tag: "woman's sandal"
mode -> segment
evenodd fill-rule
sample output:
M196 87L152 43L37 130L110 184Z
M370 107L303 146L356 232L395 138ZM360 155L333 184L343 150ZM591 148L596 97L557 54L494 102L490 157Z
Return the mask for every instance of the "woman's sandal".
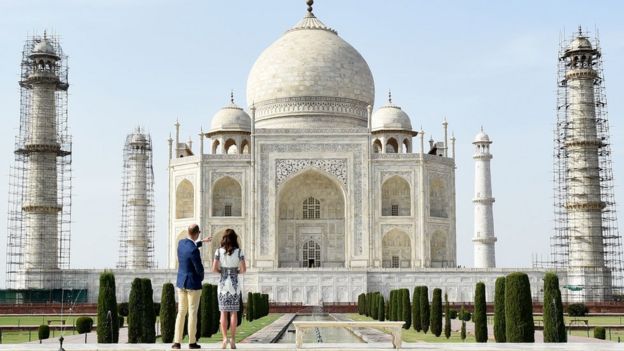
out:
M226 349L228 343L228 339L227 338L222 341L222 345L221 349Z
M232 349L236 349L236 345L234 339L233 337L230 343L231 350Z

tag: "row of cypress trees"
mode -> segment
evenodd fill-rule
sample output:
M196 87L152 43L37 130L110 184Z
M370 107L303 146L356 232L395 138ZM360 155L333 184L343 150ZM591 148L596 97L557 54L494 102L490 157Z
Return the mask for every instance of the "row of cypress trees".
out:
M495 285L494 324L494 335L496 342L534 342L534 325L530 284L528 277L525 273L516 272L503 277L497 278ZM550 343L555 342L568 342L563 317L563 309L558 277L555 273L549 272L544 275L544 309L543 313L544 333L544 342Z
M385 321L387 317L386 317L388 306L386 306L384 297L378 292L372 292L368 293L363 293L358 296L358 302L357 306L359 315L363 315L368 316L379 321Z
M131 286L128 307L129 311L128 316L128 343L155 343L156 339L155 327L156 317L153 300L153 291L150 278L135 278Z
M269 295L267 294L256 293L248 292L247 305L247 309L246 320L251 321L261 318L269 314ZM242 316L242 309L238 315L240 320ZM240 305L242 306L242 300Z

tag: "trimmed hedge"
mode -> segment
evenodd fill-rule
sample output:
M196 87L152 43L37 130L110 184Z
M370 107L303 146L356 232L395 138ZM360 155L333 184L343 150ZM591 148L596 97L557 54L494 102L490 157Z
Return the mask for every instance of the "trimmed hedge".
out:
M128 325L128 343L134 344L134 343L142 343L142 329L144 313L143 311L144 305L143 300L142 279L138 278L135 278L132 283L129 298L129 311L127 323Z
M543 333L545 343L567 342L567 335L563 315L563 309L558 277L555 273L549 272L544 275L544 299L543 318L544 328Z
M506 342L505 312L505 276L496 278L495 287L494 316L494 323L493 330L496 343L502 343Z
M118 317L118 325L119 329L123 328L124 326L124 317L120 315Z
M141 321L142 323L142 329L141 327L142 334L141 339L142 343L156 343L156 334L155 330L156 316L154 307L153 296L153 291L151 281L149 278L143 278L141 285L142 295L143 293L142 301L144 305L143 310L142 308L143 316Z
M41 340L44 340L49 338L50 334L50 329L48 325L44 324L43 324L38 327L38 339L40 342L41 344Z
M127 317L129 312L129 306L128 302L123 302L118 304L118 311L120 316Z
M433 296L432 300L431 309L430 328L432 333L437 337L441 336L442 330L442 306L441 293L441 289L435 288L433 291Z
M420 306L421 324L423 332L426 334L429 328L430 324L430 307L428 297L428 286L422 286L420 293Z
M371 317L376 320L378 319L378 298L379 294L378 292L374 292L372 295L371 312Z
M164 343L169 343L173 342L175 327L175 323L177 312L176 312L175 289L173 283L165 283L162 289L160 315L160 329L162 341Z
M203 284L200 299L200 329L199 333L201 337L211 337L213 333L212 318L212 308L214 307L211 303L211 289L212 289L210 284Z
M413 329L419 332L422 330L422 326L420 312L420 293L421 287L419 286L415 286L413 292L413 296L412 300L413 302L412 307L413 325Z
M379 294L378 299L379 299L378 304L378 320L381 321L385 321L385 303L383 295Z
M568 315L572 317L572 316L576 317L585 316L588 311L586 306L582 303L574 303L569 305L568 304L567 311Z
M93 319L90 317L80 317L76 319L75 324L75 329L78 334L88 333L92 331L93 323Z
M248 292L247 299L247 307L246 318L249 322L253 321L254 317L254 311L253 296L252 292ZM358 312L362 311L361 310L360 302L360 298L362 294L361 293L358 299Z
M473 317L475 326L475 338L476 342L484 343L487 342L488 337L486 308L485 285L483 282L477 282L475 289L475 306L474 313Z
M447 339L449 339L451 334L451 312L449 304L447 292L444 296L445 302L445 311L444 315L445 319L444 324L444 334Z
M506 337L507 342L534 342L534 325L530 284L527 274L520 272L516 272L508 275L505 281L505 315Z
M409 329L411 325L411 306L410 301L409 290L407 289L401 289L401 316L403 321L405 322L403 326L404 329Z
M216 334L219 330L220 318L220 312L218 306L218 286L216 285L211 285L210 291L211 295L211 305L215 307L212 310L212 320L211 324L213 328L212 331L212 335Z
M100 280L97 310L97 343L118 343L119 330L117 318L119 314L117 310L115 279L114 274L110 271L106 270L100 274Z
M460 335L461 340L464 341L466 338L466 321L462 320Z
M593 332L594 338L604 340L606 339L606 331L604 327L598 326L596 327L595 327Z

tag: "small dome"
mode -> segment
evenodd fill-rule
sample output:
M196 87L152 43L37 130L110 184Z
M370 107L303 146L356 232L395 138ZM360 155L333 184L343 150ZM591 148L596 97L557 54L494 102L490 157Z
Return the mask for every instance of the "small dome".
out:
M491 143L491 141L488 135L481 129L481 131L475 136L474 143Z
M251 132L251 118L243 109L238 107L232 100L230 104L220 109L213 117L211 123L211 128L209 134L217 132L230 131L238 131Z
M588 50L592 50L592 45L590 41L587 37L582 36L578 36L572 41L568 47L567 51Z
M147 140L145 136L142 132L138 131L140 132L135 132L132 136L131 142L137 144L143 144L147 142Z
M408 115L400 107L389 102L389 103L383 106L372 114L371 127L372 131L387 130L399 130L412 131L411 121Z
M53 46L46 36L37 43L35 45L32 52L34 54L43 54L56 56L57 55Z

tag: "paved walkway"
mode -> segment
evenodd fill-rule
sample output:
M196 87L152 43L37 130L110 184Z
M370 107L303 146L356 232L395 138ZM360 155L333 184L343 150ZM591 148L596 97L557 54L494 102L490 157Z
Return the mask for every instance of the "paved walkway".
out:
M392 337L390 334L386 333L381 330L374 328L347 328L354 334L359 337L365 342L371 344L375 343L379 343L387 345L392 344ZM339 321L352 321L352 319L348 318L346 314L331 314L332 317Z
M590 351L594 350L607 351L622 351L624 348L622 344L613 343L601 344L576 343L566 344L503 344L489 343L485 344L469 343L439 343L435 344L419 343L403 343L402 349L413 350L426 350L437 351L441 350L456 351L471 351L475 350L492 351L519 350L538 351L556 350L579 351ZM105 345L91 344L69 344L65 346L65 351L135 351L139 350L150 351L171 351L169 344L109 344ZM356 344L325 344L305 344L303 350L308 349L330 351L371 350L392 350L387 343L379 344L368 344L364 343ZM1 344L0 351L58 351L58 344L25 344L11 345ZM296 350L294 344L239 344L237 348L247 350L273 350L277 351ZM220 343L202 344L203 349L220 349ZM187 345L182 345L185 350Z
M242 343L256 343L269 344L277 341L277 340L282 334L284 330L291 322L295 318L296 314L292 313L287 313L282 316L278 319L272 323L253 334L249 336L237 344L238 345Z

